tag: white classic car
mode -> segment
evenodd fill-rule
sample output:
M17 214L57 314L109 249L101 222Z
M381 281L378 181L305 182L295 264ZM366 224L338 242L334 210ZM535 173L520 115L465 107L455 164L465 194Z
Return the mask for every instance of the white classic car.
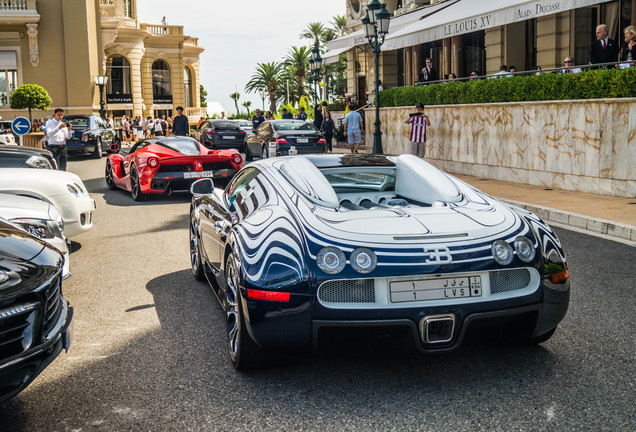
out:
M70 276L69 251L67 243L67 239L63 231L64 225L62 217L56 207L39 199L32 198L7 194L0 194L0 217L20 227L31 234L45 241L59 250L64 256L63 272L62 273L64 279Z
M95 202L89 195L81 179L75 174L63 171L51 170L38 170L26 168L2 168L0 172L0 193L24 196L37 198L54 205L60 213L64 223L64 234L68 237L72 237L82 233L93 227L93 213L95 209Z

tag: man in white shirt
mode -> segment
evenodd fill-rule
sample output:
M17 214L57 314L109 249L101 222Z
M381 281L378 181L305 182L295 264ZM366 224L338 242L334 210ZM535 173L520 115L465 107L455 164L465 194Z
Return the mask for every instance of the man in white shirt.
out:
M67 151L66 140L71 138L71 124L62 122L64 114L64 110L58 107L54 112L54 116L52 119L48 120L45 126L47 139L47 150L52 152L60 170L66 171L67 161Z
M561 73L579 73L583 70L579 67L573 67L574 63L574 59L570 56L569 56L564 59L564 62L565 68L561 69Z

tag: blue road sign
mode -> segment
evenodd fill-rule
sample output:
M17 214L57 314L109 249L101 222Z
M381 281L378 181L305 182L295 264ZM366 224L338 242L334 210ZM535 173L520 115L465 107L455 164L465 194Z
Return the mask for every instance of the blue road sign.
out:
M24 135L30 131L31 129L31 124L29 120L27 118L23 117L17 117L13 120L12 125L12 131L18 135Z

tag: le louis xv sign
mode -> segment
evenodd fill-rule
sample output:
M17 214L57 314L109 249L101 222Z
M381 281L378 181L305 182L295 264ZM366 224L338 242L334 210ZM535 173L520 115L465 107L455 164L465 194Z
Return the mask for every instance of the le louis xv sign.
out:
M464 20L458 21L444 26L444 37L449 37L455 35L482 30L492 27L530 19L540 16L561 12L561 1L552 1L543 1L531 3L506 10L486 14Z

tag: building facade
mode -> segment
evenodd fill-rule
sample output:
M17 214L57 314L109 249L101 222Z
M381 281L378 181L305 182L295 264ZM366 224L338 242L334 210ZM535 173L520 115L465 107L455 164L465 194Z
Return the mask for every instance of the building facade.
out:
M171 115L174 108L179 105L184 106L187 115L197 118L206 112L200 108L199 75L199 56L205 50L197 44L199 39L184 35L182 26L139 23L137 19L137 0L7 0L0 2L0 116L8 120L25 112L10 109L11 92L20 85L30 83L42 85L52 98L51 112L33 112L35 118L50 115L53 108L62 107L69 114L90 114L100 110L100 92L94 81L95 76L108 76L108 82L104 89L104 96L107 112L117 117L122 115L145 116Z
M431 58L440 78L453 72L459 77L468 77L473 70L482 75L497 73L501 64L515 65L518 71L529 71L537 68L548 69L562 66L565 56L574 56L576 64L587 64L589 60L589 46L595 39L595 27L602 23L609 27L609 37L623 43L623 28L636 22L636 0L491 0L487 1L467 0L386 0L386 8L393 16L379 59L379 78L385 88L413 85L427 58ZM328 43L328 51L323 57L325 63L337 61L339 55L346 52L348 68L347 79L348 93L364 106L372 95L374 86L373 53L366 40L360 20L366 13L369 0L346 0L347 35Z

